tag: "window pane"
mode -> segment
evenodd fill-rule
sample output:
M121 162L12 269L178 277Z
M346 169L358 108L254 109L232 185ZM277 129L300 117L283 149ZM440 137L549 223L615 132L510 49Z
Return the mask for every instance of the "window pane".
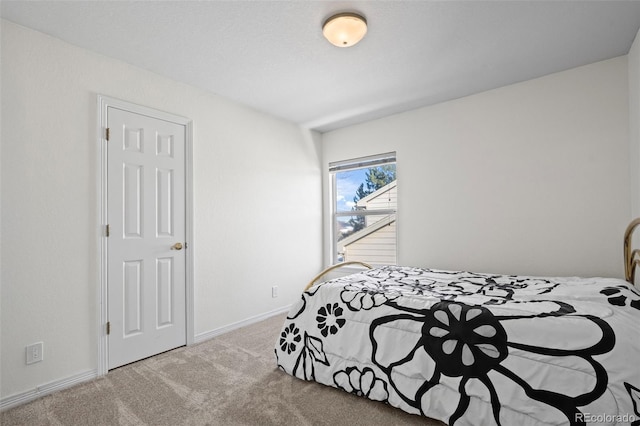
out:
M330 169L335 197L333 201L333 218L332 253L334 262L360 261L375 265L396 264L396 223L397 189L395 153L349 160L330 164Z
M336 212L345 212L362 210L391 209L396 209L396 193L394 183L396 179L396 168L395 164L388 164L383 166L345 171L335 173L336 185Z
M374 264L396 264L396 214L360 215L355 214L352 216L336 217L337 225L336 246L337 262L356 260Z

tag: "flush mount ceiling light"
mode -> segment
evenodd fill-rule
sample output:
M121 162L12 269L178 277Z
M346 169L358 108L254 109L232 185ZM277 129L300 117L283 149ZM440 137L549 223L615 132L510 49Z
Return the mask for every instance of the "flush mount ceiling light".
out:
M332 16L323 24L323 35L332 44L339 47L349 47L355 45L363 38L367 31L367 24L365 18L355 13L341 13Z

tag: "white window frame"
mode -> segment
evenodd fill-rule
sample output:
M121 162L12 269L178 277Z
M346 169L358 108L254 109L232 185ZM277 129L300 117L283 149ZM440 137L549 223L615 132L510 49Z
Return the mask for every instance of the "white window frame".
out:
M396 164L396 181L397 179L397 158L395 152L381 154L334 162L329 163L328 171L330 182L330 201L329 248L330 264L334 264L338 263L337 243L336 235L338 218L342 217L363 216L373 215L377 216L384 215L395 215L396 227L397 225L397 205L395 209L385 209L353 211L338 212L336 199L337 191L337 184L336 173L343 171L371 168L391 163ZM398 258L397 247L397 227L396 230L396 263ZM382 265L369 263L373 266L382 266Z

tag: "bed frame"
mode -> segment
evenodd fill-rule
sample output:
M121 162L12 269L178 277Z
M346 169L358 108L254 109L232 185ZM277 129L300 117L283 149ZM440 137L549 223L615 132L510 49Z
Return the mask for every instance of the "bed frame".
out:
M360 261L349 261L335 264L325 269L320 273L313 278L304 289L305 292L316 283L320 279L325 275L330 272L334 270L345 266L354 265L358 265L364 267L368 269L373 269L371 265Z
M632 284L635 284L635 274L636 268L640 263L640 249L631 250L633 232L640 223L640 218L635 218L628 226L625 232L624 239L624 251L625 273L625 280Z

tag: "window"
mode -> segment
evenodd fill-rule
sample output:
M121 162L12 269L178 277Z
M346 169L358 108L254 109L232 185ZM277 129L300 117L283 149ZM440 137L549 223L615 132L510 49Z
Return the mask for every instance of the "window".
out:
M377 265L396 264L396 217L397 195L396 162L395 152L380 155L338 162L328 164L332 186L332 226L331 237L333 263L352 261L360 261Z

